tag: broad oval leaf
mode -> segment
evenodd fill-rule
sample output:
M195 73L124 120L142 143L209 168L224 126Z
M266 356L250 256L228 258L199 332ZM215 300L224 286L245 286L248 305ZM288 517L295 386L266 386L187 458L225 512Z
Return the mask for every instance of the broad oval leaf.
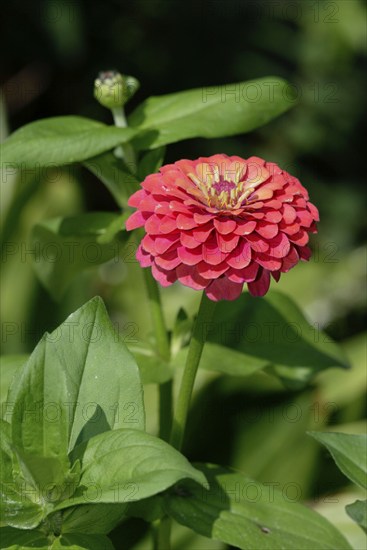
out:
M72 498L57 505L56 510L79 504L91 502L93 497L95 503L127 503L149 497L161 492L181 480L187 478L194 480L198 483L205 484L205 476L191 465L184 456L167 443L149 434L137 430L121 429L100 434L92 438L85 444L74 450L73 457L81 459L82 473L78 487Z
M340 470L352 481L363 488L367 490L367 435L359 435L331 432L309 432L309 434L322 444L325 445L331 454Z
M14 132L1 146L1 165L12 164L19 169L36 168L57 166L80 162L100 154L130 140L135 133L132 129L106 125L97 121L77 116L66 116L64 117L54 117L41 120L28 124Z
M163 163L166 150L167 149L163 146L144 153L139 161L137 175L140 181L144 180L148 175L157 172Z
M48 538L42 531L32 530L28 531L7 527L0 530L1 540L0 547L9 550L63 550L67 549L72 550L115 550L112 542L106 537L102 535L98 535L75 533L66 533L58 537L51 535Z
M62 528L63 532L75 532L94 534L107 534L125 518L128 507L128 503L99 503L95 504L85 504L65 509L62 514Z
M264 361L255 357L245 358L243 353L237 351L221 345L211 342L206 342L200 362L200 368L207 370L223 373L234 376L248 376L259 370L264 368ZM180 350L172 359L172 364L177 367L185 365L187 351L187 347Z
M49 540L42 531L18 529L10 527L5 527L0 529L0 548L10 550L25 550L29 549L36 550L45 550L49 548Z
M71 315L54 332L45 335L37 346L9 391L8 401L14 410L11 416L13 441L23 452L43 456L57 457L63 461L67 461L67 454L74 446L104 431L125 427L143 431L145 423L143 399L139 371L134 359L112 326L102 300L96 296Z
M4 355L0 356L0 392L1 418L5 418L7 414L7 397L8 391L12 381L17 374L19 370L25 364L28 359L29 355L23 354L25 355Z
M351 550L349 544L333 525L320 515L308 508L296 502L291 502L271 484L263 485L247 478L243 474L234 473L219 466L207 465L196 465L205 475L209 484L207 489L189 482L181 483L165 496L165 511L179 523L186 526L200 534L226 543L243 550L295 550L336 550Z
M133 174L137 166L129 166L125 164L123 160L115 156L113 152L109 151L83 161L83 165L104 183L119 205L126 207L129 198L139 187L139 180Z
M346 506L346 511L349 516L367 533L367 500L362 501L358 500L351 504Z
M172 367L160 357L154 348L146 342L139 341L135 343L128 344L128 348L133 355L137 362L139 368L142 384L162 384L172 379L174 374Z
M62 550L66 549L73 550L114 550L114 546L108 537L96 534L92 534L67 532L56 538L53 543L49 546L49 550Z
M33 266L40 280L54 299L60 299L77 274L86 269L100 265L111 260L118 262L120 258L119 254L122 245L127 238L127 234L124 230L124 221L121 216L108 212L93 212L65 218L59 217L43 221L33 227L31 241L34 252Z
M129 118L129 125L139 132L133 140L133 144L139 149L153 149L163 145L194 137L214 138L234 135L248 132L265 124L275 117L280 115L296 103L294 91L286 81L277 77L268 77L255 80L217 86L199 88L176 93L149 98L134 111Z
M1 522L11 527L23 529L31 529L37 526L47 514L47 510L45 504L39 497L39 493L34 487L18 477L14 473L19 471L19 467L17 459L13 452L11 438L11 427L6 421L0 420L0 459L1 463L0 474L1 496L0 506L1 514Z
M347 362L341 349L327 336L308 323L300 310L292 300L283 293L276 291L270 291L267 295L261 298L256 298L247 293L242 294L239 299L234 302L227 302L223 301L218 303L213 323L204 327L208 341L224 346L241 353L243 358L243 374L247 375L250 369L256 370L261 367L267 367L290 387L295 388L304 386L311 378L317 372L330 367L348 367ZM220 370L221 364L218 360L215 370ZM221 372L226 372L225 361ZM241 369L236 367L236 374L240 374Z

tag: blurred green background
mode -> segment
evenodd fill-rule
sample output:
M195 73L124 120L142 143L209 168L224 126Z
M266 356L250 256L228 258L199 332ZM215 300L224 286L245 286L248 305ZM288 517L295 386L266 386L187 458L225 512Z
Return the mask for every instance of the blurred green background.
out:
M355 490L337 470L329 456L304 434L306 430L328 428L356 432L365 431L366 313L365 276L366 257L365 162L366 111L363 97L366 90L366 4L361 0L312 1L176 0L13 0L3 4L1 39L5 55L2 72L1 130L3 138L18 127L41 117L76 114L111 123L110 114L93 100L93 82L99 71L114 68L139 79L142 87L127 107L128 113L146 97L197 87L216 85L271 75L283 76L296 86L300 105L252 134L213 140L195 139L168 146L166 161L209 155L219 152L247 157L255 154L280 165L301 179L320 211L319 233L313 240L314 255L309 263L297 266L277 285L300 305L310 321L343 344L353 366L350 372L330 371L319 376L310 390L296 393L287 392L272 377L263 374L239 380L205 374L200 375L192 417L205 419L206 425L194 420L185 447L189 458L231 465L264 482L276 482L281 490L295 482L302 493L297 495L333 518L357 548L364 548L363 538L344 513L342 504L352 502ZM2 261L1 307L2 353L28 353L45 330L50 330L94 294L101 295L128 343L151 332L140 268L134 260L113 262L78 276L59 304L53 301L35 277L28 238L32 226L44 218L92 210L117 210L112 198L94 175L76 166L39 174L30 195L25 192L27 174L18 182L10 173L2 177L2 220L8 220L7 249ZM174 286L162 292L167 319L171 327L181 304L194 314L199 296L190 289ZM176 536L181 548L222 548L218 544L189 539L190 534L181 527ZM147 385L148 427L153 432L156 426L155 401L157 388ZM141 523L135 522L137 536L142 533Z

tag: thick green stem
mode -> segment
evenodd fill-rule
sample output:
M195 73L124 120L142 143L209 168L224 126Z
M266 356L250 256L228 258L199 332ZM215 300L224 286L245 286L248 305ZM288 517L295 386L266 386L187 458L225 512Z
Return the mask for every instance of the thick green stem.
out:
M154 550L170 550L171 548L170 542L171 526L171 518L167 516L158 521L156 527L154 531Z
M195 379L209 327L213 317L216 303L208 299L204 291L203 293L197 318L195 322L187 356L186 363L182 379L175 411L170 442L174 447L180 450L182 446L187 419Z

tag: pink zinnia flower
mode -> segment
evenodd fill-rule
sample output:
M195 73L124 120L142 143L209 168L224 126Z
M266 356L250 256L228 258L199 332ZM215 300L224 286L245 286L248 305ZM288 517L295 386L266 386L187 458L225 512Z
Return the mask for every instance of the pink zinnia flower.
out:
M239 157L219 154L206 158L200 158L194 161L182 160L162 167L159 173L150 175L142 182L142 188L129 198L129 205L138 208L125 223L128 230L144 226L146 233L138 249L136 256L142 267L151 267L153 276L163 286L167 286L178 280L183 284L194 289L203 289L211 300L234 300L239 296L245 282L251 295L262 296L267 292L270 284L270 274L278 282L281 272L287 272L300 260L308 260L311 254L307 245L310 233L315 233L318 210L308 199L308 193L298 180L273 163L254 157L245 160Z

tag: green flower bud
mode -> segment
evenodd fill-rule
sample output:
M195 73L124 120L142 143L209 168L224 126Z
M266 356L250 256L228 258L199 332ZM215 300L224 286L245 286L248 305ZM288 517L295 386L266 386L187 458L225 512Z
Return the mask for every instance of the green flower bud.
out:
M138 89L140 85L138 81L132 76L123 75L113 70L100 72L98 77L95 81L94 90L94 96L100 104L109 109L113 109L117 107L122 107L134 94Z

